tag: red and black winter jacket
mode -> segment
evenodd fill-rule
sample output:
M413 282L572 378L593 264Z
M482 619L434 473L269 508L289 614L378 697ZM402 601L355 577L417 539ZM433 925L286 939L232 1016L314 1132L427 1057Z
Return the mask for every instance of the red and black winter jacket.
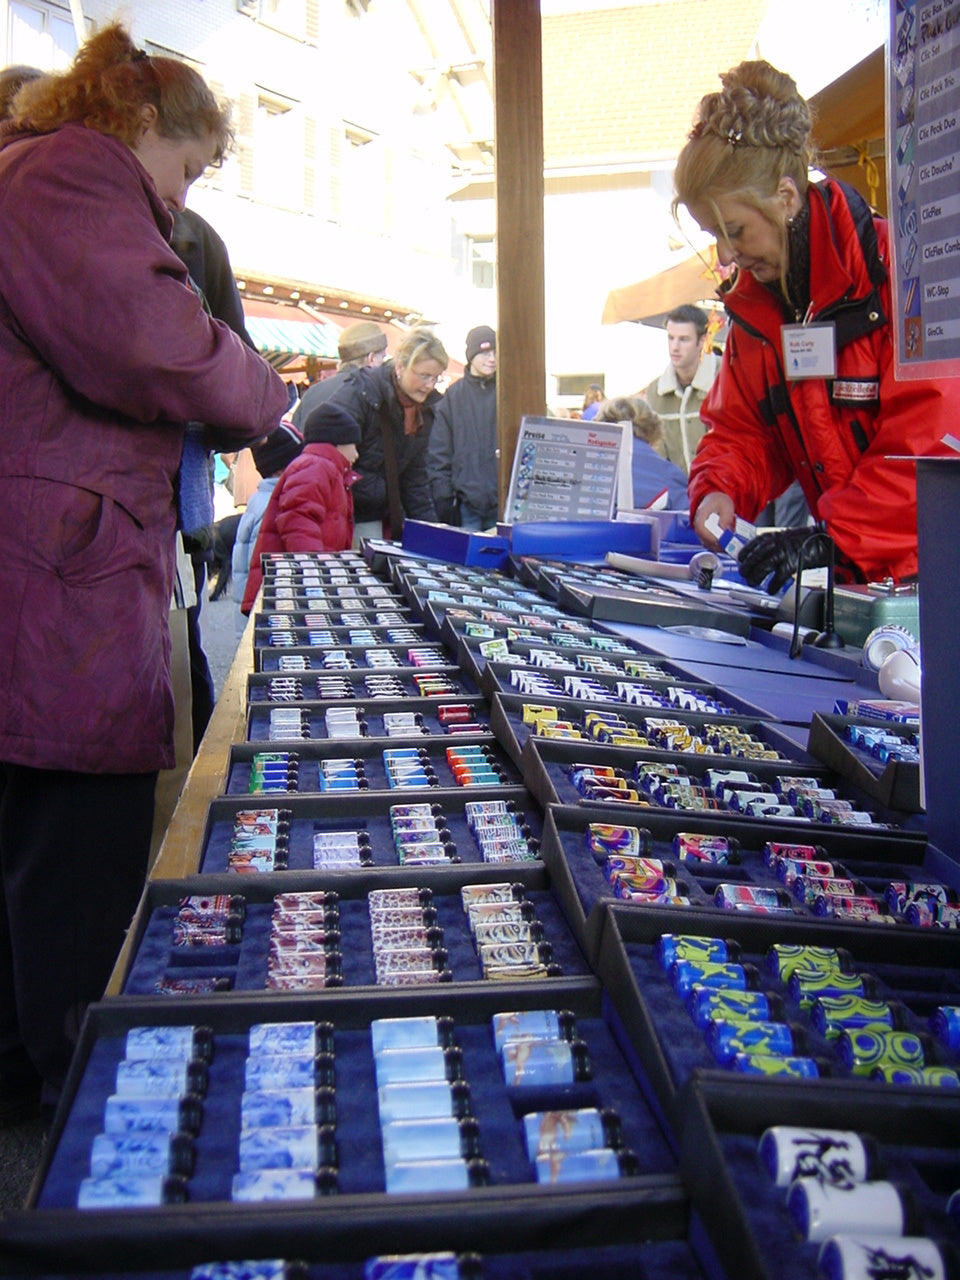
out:
M691 467L689 488L691 515L708 492L721 491L731 496L738 514L750 520L796 477L816 518L824 521L844 558L865 578L904 577L917 573L915 466L896 456L945 454L941 439L960 419L960 379L895 381L893 366L893 314L887 267L889 260L887 221L872 216L860 195L847 186L830 179L809 188L811 321L833 321L836 327L836 378L787 380L780 331L786 317L776 296L744 271L723 299L732 322L720 370L700 413L708 428Z

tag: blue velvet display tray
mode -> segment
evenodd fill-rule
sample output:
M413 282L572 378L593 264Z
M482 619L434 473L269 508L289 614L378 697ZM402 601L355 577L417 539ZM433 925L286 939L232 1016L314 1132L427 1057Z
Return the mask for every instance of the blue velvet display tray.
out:
M263 613L310 611L321 601L327 610L351 610L355 608L378 609L402 604L395 591L381 582L371 585L360 585L352 587L333 586L328 583L281 588L270 582L264 582L261 607Z
M348 701L339 701L338 706L356 705L358 719L366 721L367 731L364 738L383 740L384 745L404 740L385 734L383 715L396 712L420 714L423 732L415 735L416 742L429 735L441 737L445 743L453 739L471 740L471 736L449 732L437 715L438 709L449 704L465 704L469 709L471 722L484 726L483 731L472 738L491 736L488 705L485 699L474 696L445 695L441 697L416 697L389 699L359 698L353 705ZM247 735L250 742L260 742L268 740L271 708L280 703L256 703L249 708ZM308 709L311 742L338 741L345 745L358 739L329 739L324 714L330 703L315 701ZM235 751L243 744L234 744Z
M638 707L623 701L616 691L618 682L648 685L665 690L670 686L683 688L692 692L720 698L732 709L724 718L746 726L763 720L763 712L759 707L719 686L699 682L670 664L658 661L654 664L663 670L662 676L650 678L624 674L615 676L583 671L568 672L549 668L534 667L524 662L512 662L508 660L483 660L478 682L484 694L492 699L497 693L518 695L512 672L520 670L544 677L556 686L556 693L531 694L522 699L528 701L554 701L570 697L564 691L564 675L588 678L607 691L610 708L629 718L631 714L648 715L657 713L657 709ZM580 704L580 714L601 704L600 700L569 699ZM678 718L698 715L677 710ZM469 664L461 660L461 668L470 671ZM674 709L667 709L663 714L675 714Z
M652 716L677 719L684 723L698 725L704 723L702 714L671 707L658 708L634 706L619 702L606 704L558 695L538 694L523 695L513 692L493 692L491 700L491 727L507 754L519 764L528 741L533 737L530 725L523 722L523 708L525 704L545 704L557 707L557 719L569 721L583 730L583 719L588 711L608 710L630 724L639 726L645 718ZM812 767L812 758L806 757L810 764L802 763L806 752L777 724L774 745L786 755L789 743L790 758L783 762L787 772L800 770L807 771ZM750 732L756 732L759 723L755 717L741 712L732 712L728 715L718 715L716 719L739 725ZM684 688L693 693L711 697L724 692L711 687L686 684ZM682 753L650 750L650 758L674 761L684 758ZM707 762L699 766L695 763L689 772L696 773L715 765L715 757L696 757ZM643 681L647 685L665 690L676 686L667 682ZM583 744L590 748L603 745L588 737ZM757 761L762 776L764 767L777 762Z
M483 611L502 614L501 618L483 619L498 631L504 632L509 628L521 627L536 636L549 636L559 634L584 637L589 645L591 637L610 635L603 627L583 619L568 617L558 619L529 612L532 602L526 601L511 601L509 608L489 609L485 606ZM450 606L444 609L442 618L437 618L445 634L454 644L466 631L468 622L478 620L478 606L474 605L470 607ZM518 622L518 615L524 611L525 620L522 624ZM625 645L630 643L620 640Z
M285 997L277 1002L205 1000L158 1010L155 1004L113 1000L90 1008L27 1213L13 1214L4 1227L9 1256L47 1260L47 1271L53 1258L83 1260L82 1270L114 1271L121 1256L124 1266L154 1267L159 1256L172 1268L184 1259L247 1257L363 1258L373 1253L443 1248L497 1251L540 1250L547 1241L555 1250L621 1246L610 1260L625 1267L649 1258L654 1270L629 1272L666 1280L675 1261L682 1276L702 1276L688 1243L689 1207L676 1175L676 1159L648 1104L624 1047L619 1017L592 980L568 985L558 1006L541 984L506 984L480 993L451 987L440 993L340 993L324 998ZM159 1022L210 1026L214 1034L214 1052L187 1205L132 1211L77 1211L73 1206L129 1027ZM240 1094L248 1028L255 1022L304 1019L332 1022L334 1034L338 1194L296 1203L233 1206L228 1199L236 1164ZM393 1196L385 1194L369 1027L374 1018L413 1016L427 1012L453 1017L483 1154L490 1167L490 1185L462 1193ZM621 1116L624 1141L639 1157L639 1175L608 1182L551 1187L536 1185L524 1148L520 1118L526 1111L578 1105L611 1107ZM577 1085L535 1088L507 1088L493 1045L489 1019L498 1010L569 1008L589 1054L593 1077ZM635 1245L650 1241L676 1246L638 1255Z
M760 969L760 989L783 997L785 1020L800 1025L809 1037L809 1053L830 1063L831 1078L795 1081L797 1089L812 1092L844 1079L855 1088L885 1092L890 1100L928 1093L928 1089L880 1084L849 1076L835 1048L814 1030L808 1014L788 997L787 987L764 968L765 953L775 942L843 948L852 954L855 971L876 979L879 999L900 1001L907 1009L909 1030L925 1032L930 1014L939 1006L960 1001L960 937L947 931L872 929L832 922L696 910L675 911L668 908L631 908L619 905L606 908L596 968L629 1030L632 1043L668 1124L679 1134L684 1118L678 1090L695 1072L736 1073L719 1065L655 956L654 945L661 933L684 933L732 940L742 947L742 961ZM960 1054L934 1045L932 1063L960 1069ZM943 1089L960 1113L960 1089Z
M473 1256L479 1260L483 1280L578 1280L590 1276L602 1276L608 1280L706 1280L707 1273L701 1269L690 1243L685 1240L645 1240L591 1248L573 1247L520 1252L486 1250ZM364 1280L364 1261L314 1262L308 1258L297 1260L304 1263L309 1280ZM111 1270L113 1280L191 1280L191 1270L135 1272ZM49 1275L46 1280L67 1280L61 1276ZM317 1252L327 1258L330 1253L325 1249Z
M592 742L569 741L530 737L521 754L521 767L525 783L545 808L550 803L579 804L582 798L569 777L568 768L573 763L612 766L629 778L635 761L658 758L651 749L610 747ZM804 817L765 817L733 812L689 810L719 823L744 822L765 825L780 840L819 840L819 832L842 825ZM870 824L858 827L862 834L883 836L890 828L899 828L910 816L884 808L856 791L848 782L834 788L857 809L870 815ZM742 760L737 757L677 752L663 754L694 777L710 767L718 769L743 769L765 779L771 771L752 767L776 762ZM640 803L604 802L610 821L630 821L629 815L643 814L659 806ZM774 772L793 776L799 771L789 765L804 765L801 775L818 776L823 771L797 759L801 749L785 735L778 735L778 748L785 742L792 746L794 754ZM772 726L758 735L767 741Z
M917 726L817 713L813 719L810 732L810 751L818 758L823 760L881 803L899 809L913 811L920 808L920 765L918 761L882 761L864 748L856 746L849 738L846 731L852 727L879 728L909 741L917 738Z
M960 1184L960 1107L955 1096L935 1090L892 1091L884 1085L825 1082L810 1090L771 1080L748 1080L703 1075L681 1091L679 1111L682 1115L682 1172L692 1195L697 1221L702 1223L729 1275L742 1280L819 1280L818 1245L803 1241L796 1233L785 1205L785 1190L774 1185L757 1159L757 1143L764 1130L775 1125L797 1125L853 1131L876 1139L884 1177L909 1189L921 1216L919 1233L960 1245L960 1231L945 1209L947 1198ZM897 1254L898 1239L889 1239L891 1253ZM919 1273L884 1271L884 1275Z
M398 862L390 825L389 811L392 804L427 803L439 805L462 864L491 865L482 862L480 851L467 826L463 805L473 799L499 799L513 801L535 838L540 835L541 823L537 807L523 787L477 788L450 790L418 790L386 792L344 792L306 797L285 794L280 805L261 804L253 797L216 799L209 806L199 861L199 870L204 873L226 872L236 815L241 810L280 807L290 811L289 850L289 871L313 871L313 833L318 830L366 830L370 836L370 848L374 865L380 868L397 868ZM503 872L514 864L500 864ZM353 871L347 870L339 873L348 877ZM244 877L237 875L238 884Z
M451 692L438 695L435 700L438 704L444 700L460 701L464 696L476 697L479 691L474 682L464 675L451 658L450 662L426 667L407 667L385 670L381 673L368 668L334 671L312 666L303 673L288 673L301 681L304 698L292 700L322 704L365 701L376 697L369 690L375 686L366 684L366 677L388 674L394 676L410 699L421 697L414 673L438 673L447 677L454 687ZM271 684L278 672L261 672L248 675L248 711L251 716L260 704L270 703ZM316 693L316 680L321 671L323 675L342 678L350 689L348 698L327 699L309 698L309 693ZM387 700L395 700L397 695L392 693Z
M342 984L346 987L376 985L370 926L366 894L385 885L382 873L358 871L344 874L277 873L243 878L223 876L199 876L187 880L150 882L136 919L133 954L123 983L123 994L142 997L155 994L161 978L223 977L230 982L233 993L265 990L274 894L293 891L335 891L339 896L337 926L342 963ZM509 869L484 867L482 876L473 868L400 869L390 883L430 888L450 972L455 983L484 981L460 897L461 885L503 880L524 886L524 897L532 903L561 974L545 981L586 977L591 973L577 939L572 934L541 862ZM239 894L247 902L241 940L233 945L174 947L172 931L180 900L188 895Z
M281 656L287 655L306 659L309 670L323 670L336 673L345 668L325 666L324 659L333 648L351 664L346 670L357 670L367 673L408 669L433 670L445 665L446 657L440 662L421 663L411 658L411 650L418 648L442 649L431 636L422 635L414 641L395 644L387 643L375 646L356 646L340 645L336 646L303 644L285 647L258 647L255 651L255 667L262 671L277 671ZM374 653L392 654L396 666L378 666L373 658Z
M398 803L407 789L391 786L387 771L388 752L414 750L427 753L419 758L428 762L436 776L436 788L444 790L489 790L489 787L459 786L445 752L480 746L484 751L484 757L501 776L500 786L520 786L520 777L516 766L489 734L447 734L436 720L436 733L419 736L415 740L367 737L331 740L318 730L325 726L322 710L311 718L311 739L299 742L273 742L274 749L295 751L299 758L299 772L295 792L301 794L319 794L325 792L321 779L323 762L333 759L351 759L362 763L364 778L369 792L388 792ZM252 760L258 748L248 745L231 747L226 793L232 795L248 795ZM258 805L264 799L263 793L257 793L250 798ZM269 728L269 717L261 724L265 735Z
M335 647L360 648L371 647L365 643L359 644L354 637L358 630L371 633L377 645L384 644L388 645L404 643L391 634L399 630L417 637L411 643L423 641L425 629L423 623L405 619L398 621L378 622L372 617L366 616L363 622L340 623L328 614L324 614L324 621L319 620L292 624L288 627L271 626L255 627L253 640L255 649L289 647L291 641L298 646L309 647L317 643L309 638L311 633L321 630L332 635Z
M540 850L565 913L591 962L597 961L603 905L617 901L619 910L647 915L651 907L619 901L584 840L589 823L615 821L647 830L651 837L651 855L676 866L676 875L692 905L668 909L677 919L676 929L689 930L684 921L708 911L718 923L739 914L713 906L713 892L720 882L783 888L779 880L761 861L761 850L771 830L749 819L722 828L707 815L693 814L686 816L665 809L634 810L632 815L612 815L609 808L597 805L555 806L548 808ZM816 840L828 858L865 881L867 888L881 897L890 880L942 879L938 873L922 869L927 846L923 838L905 838L893 833L866 837L860 832L835 827L818 829ZM673 836L679 831L731 835L739 842L741 863L725 867L711 864L690 865L678 859L672 847ZM793 915L800 928L848 928L886 936L890 927L814 917L808 908L797 906ZM897 929L929 937L931 931L918 931L897 920ZM949 932L937 931L939 937L950 937Z

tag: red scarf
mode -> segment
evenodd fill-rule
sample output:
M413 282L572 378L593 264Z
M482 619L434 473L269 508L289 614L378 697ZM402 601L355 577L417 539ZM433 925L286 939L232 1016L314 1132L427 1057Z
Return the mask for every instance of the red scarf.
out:
M403 410L404 418L404 436L416 435L423 425L422 406L407 395L400 387L395 368L393 374L393 383L397 398Z

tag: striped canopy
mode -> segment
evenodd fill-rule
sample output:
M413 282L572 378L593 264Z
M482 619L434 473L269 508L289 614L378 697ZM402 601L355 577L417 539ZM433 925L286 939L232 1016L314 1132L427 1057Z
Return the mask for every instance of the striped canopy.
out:
M323 323L273 319L247 316L245 322L248 333L262 356L276 369L280 369L298 357L313 356L336 360L338 356L338 344L339 331L335 326Z

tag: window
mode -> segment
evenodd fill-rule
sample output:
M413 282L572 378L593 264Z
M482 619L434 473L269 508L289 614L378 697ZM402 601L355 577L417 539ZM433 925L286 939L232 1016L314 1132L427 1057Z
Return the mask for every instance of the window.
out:
M254 178L256 199L263 203L299 211L303 210L304 198L303 164L304 160L304 137L303 116L299 103L260 91L258 95L254 128Z
M262 24L293 38L301 41L306 39L306 0L260 0L259 9L259 19Z
M494 289L496 281L495 249L494 236L476 236L468 238L468 249L470 257L470 273L473 286L479 289Z
M387 159L383 142L376 132L364 126L344 120L339 168L340 187L339 218L341 225L353 231L375 236L382 236L387 229L389 204L386 171Z
M9 63L33 66L45 71L58 71L67 67L77 50L78 45L72 21L68 13L41 5L24 3L20 0L11 0L9 7L9 20L8 35Z

